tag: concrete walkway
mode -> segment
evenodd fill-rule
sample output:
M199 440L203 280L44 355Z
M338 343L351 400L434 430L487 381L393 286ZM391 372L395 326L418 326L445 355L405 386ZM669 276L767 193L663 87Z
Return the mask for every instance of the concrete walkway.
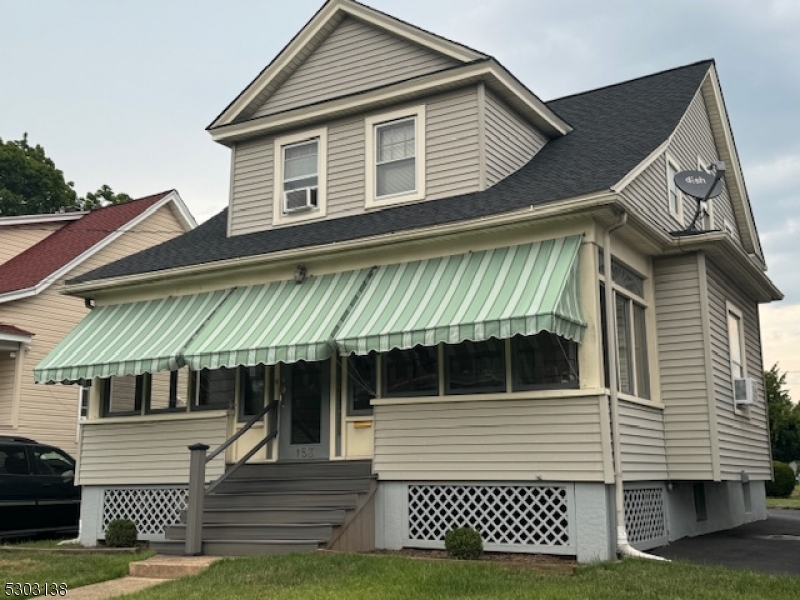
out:
M734 529L692 538L685 538L660 549L655 549L652 553L666 558L699 563L721 565L738 569L747 569L761 572L800 575L800 511L792 510L770 509L768 519L744 525Z
M204 570L220 558L204 556L196 557L168 556L157 555L143 561L133 562L129 565L130 575L122 578L76 588L68 590L68 597L73 600L101 600L134 593L165 581L195 574Z

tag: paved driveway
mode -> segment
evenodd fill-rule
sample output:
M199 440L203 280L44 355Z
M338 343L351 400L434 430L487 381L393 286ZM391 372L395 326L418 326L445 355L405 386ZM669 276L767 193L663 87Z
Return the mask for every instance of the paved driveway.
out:
M800 511L774 509L769 511L769 519L752 523L730 530L692 538L686 538L650 552L671 559L701 563L722 565L733 568L773 573L787 573L800 576Z

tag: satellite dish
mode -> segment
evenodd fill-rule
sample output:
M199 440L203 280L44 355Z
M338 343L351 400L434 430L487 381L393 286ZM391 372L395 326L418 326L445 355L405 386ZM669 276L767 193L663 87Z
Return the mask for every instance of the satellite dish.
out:
M683 192L697 201L697 209L691 223L685 232L694 232L700 216L702 212L707 211L707 201L722 194L723 188L722 180L727 168L722 160L713 165L714 173L712 174L698 170L683 171L675 175L674 180L677 187Z
M723 190L722 180L714 175L703 171L690 170L688 171L683 171L675 175L674 180L677 187L686 194L698 200L703 201L719 196Z

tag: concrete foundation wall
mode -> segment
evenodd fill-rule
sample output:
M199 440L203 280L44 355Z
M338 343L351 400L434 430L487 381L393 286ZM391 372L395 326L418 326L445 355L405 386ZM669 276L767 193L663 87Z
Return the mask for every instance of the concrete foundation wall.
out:
M669 521L669 540L675 541L684 537L692 537L717 531L729 529L751 522L767 518L764 481L750 481L750 511L746 510L744 485L740 482L700 482L705 486L706 509L706 519L698 521L696 512L693 482L672 483L672 490L667 493L666 498Z

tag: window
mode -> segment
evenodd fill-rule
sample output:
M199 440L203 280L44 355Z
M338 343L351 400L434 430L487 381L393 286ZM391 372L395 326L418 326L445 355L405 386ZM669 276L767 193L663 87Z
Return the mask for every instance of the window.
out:
M31 472L24 447L11 445L5 446L0 445L0 474L7 475L30 475Z
M188 385L187 378L188 372L184 369L179 371L166 371L153 374L150 378L150 390L147 396L146 413L173 412L186 410L187 400L187 389Z
M149 394L149 375L132 375L113 377L104 380L103 393L103 416L118 416L137 415L142 413L142 409Z
M485 341L475 342L468 340L456 345L445 345L446 367L445 389L447 394L460 394L502 392L506 391L505 362L505 345L503 341L493 338Z
M276 139L274 143L275 169L274 186L273 219L275 224L290 223L322 217L326 211L327 129L318 129Z
M728 304L727 310L729 353L731 373L732 379L739 379L744 378L746 374L745 363L744 337L743 332L742 317L742 313L732 305Z
M192 374L190 394L192 401L191 407L195 410L200 409L225 409L232 408L234 404L235 394L236 369L221 368L216 370L203 369Z
M271 376L268 381L267 372L267 368L263 365L259 365L254 367L239 367L240 379L239 391L240 396L239 409L239 413L238 417L240 421L246 421L258 414L264 409L266 399L272 386L267 383L271 383ZM269 368L270 377L273 371Z
M41 446L36 446L33 448L34 456L34 462L36 466L36 470L39 475L52 475L64 477L68 477L74 475L74 461L68 456L56 448Z
M384 396L411 396L438 395L438 348L417 346L409 350L394 349L386 354L384 360Z
M515 336L512 340L512 370L514 391L537 389L577 388L579 384L578 359L578 343L548 332L542 332L533 336Z
M351 416L370 415L374 412L370 401L376 397L377 381L377 354L373 352L365 356L350 355L348 366L348 403L347 414Z
M669 213L683 226L684 225L682 199L682 195L675 182L675 177L680 170L676 162L667 155L666 163L667 191L667 197Z
M646 309L642 300L636 300L644 296L644 278L612 258L612 283L614 302L614 324L617 340L617 375L618 391L645 399L651 399L647 338ZM608 358L607 353L608 325L605 321L606 311L605 282L600 284L600 303L602 330L605 385L609 386ZM603 259L601 253L601 268Z
M424 142L425 122L425 106L419 106L414 108L366 118L366 137L367 143L366 162L366 203L367 207L384 206L390 201L401 202L423 199L425 194L424 168L425 162L425 146Z
M87 384L80 387L80 397L79 416L79 420L84 420L88 418L89 410L89 404L91 388L91 383L87 381Z

